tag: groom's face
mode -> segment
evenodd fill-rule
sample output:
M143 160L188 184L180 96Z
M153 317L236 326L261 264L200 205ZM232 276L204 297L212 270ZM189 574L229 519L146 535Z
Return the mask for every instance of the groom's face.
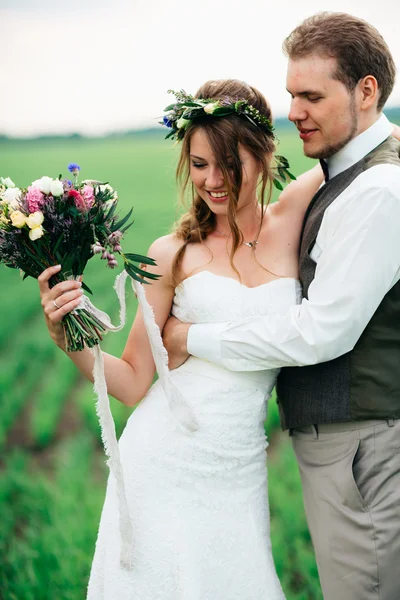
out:
M345 146L358 132L358 116L355 96L355 92L350 92L343 83L334 78L337 65L336 59L331 57L326 58L315 55L310 55L303 57L289 60L287 78L287 88L292 98L289 119L295 123L302 141L305 155L314 158L328 158Z

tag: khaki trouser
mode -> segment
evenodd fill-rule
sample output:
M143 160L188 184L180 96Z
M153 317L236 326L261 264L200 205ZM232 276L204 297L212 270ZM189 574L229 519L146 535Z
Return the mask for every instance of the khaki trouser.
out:
M324 600L400 600L400 420L377 420L311 426L290 431L301 474L306 515L315 551Z

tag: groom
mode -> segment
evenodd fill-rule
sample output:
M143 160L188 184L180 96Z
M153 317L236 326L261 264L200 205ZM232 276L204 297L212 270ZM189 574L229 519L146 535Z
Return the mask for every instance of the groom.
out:
M287 88L292 97L289 119L297 126L307 156L320 159L327 179L311 202L303 224L299 271L304 295L303 302L285 314L250 318L238 324L226 323L189 326L171 318L165 330L165 341L175 366L185 360L189 353L236 371L283 367L277 387L283 429L289 429L301 472L306 512L313 541L325 600L400 600L400 587L400 347L400 164L398 143L391 137L392 127L381 111L394 85L395 67L388 47L377 31L364 21L344 13L321 13L306 20L285 40L284 47L289 58Z

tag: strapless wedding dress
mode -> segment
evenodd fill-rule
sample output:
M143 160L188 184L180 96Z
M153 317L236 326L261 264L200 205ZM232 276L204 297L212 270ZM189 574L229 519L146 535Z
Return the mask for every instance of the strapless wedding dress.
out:
M88 589L88 600L285 600L274 566L271 550L267 487L266 440L264 429L267 405L278 371L232 372L191 356L182 366L171 373L172 383L180 390L196 419L198 429L191 434L178 427L159 380L155 383L130 417L119 442L126 492L133 535L133 565L130 571L121 569L119 557L121 544L118 523L118 499L114 477L109 479ZM176 290L172 314L184 322L205 323L242 320L247 317L282 311L301 300L299 281L290 278L278 279L251 289L233 279L202 271L184 280Z

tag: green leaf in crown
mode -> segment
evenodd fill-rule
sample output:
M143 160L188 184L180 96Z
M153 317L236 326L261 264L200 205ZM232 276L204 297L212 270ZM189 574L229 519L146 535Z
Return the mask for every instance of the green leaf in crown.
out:
M168 89L168 93L175 94L176 102L169 105L164 109L165 114L160 124L172 130L165 136L167 138L182 140L189 125L197 119L226 117L235 114L257 127L273 139L276 139L271 121L256 108L249 104L247 100L236 100L232 101L208 98L209 99L195 98L182 90L176 92ZM275 155L275 164L272 168L274 173L273 184L279 191L284 189L282 183L287 183L297 178L289 170L289 163L286 158L281 155Z

